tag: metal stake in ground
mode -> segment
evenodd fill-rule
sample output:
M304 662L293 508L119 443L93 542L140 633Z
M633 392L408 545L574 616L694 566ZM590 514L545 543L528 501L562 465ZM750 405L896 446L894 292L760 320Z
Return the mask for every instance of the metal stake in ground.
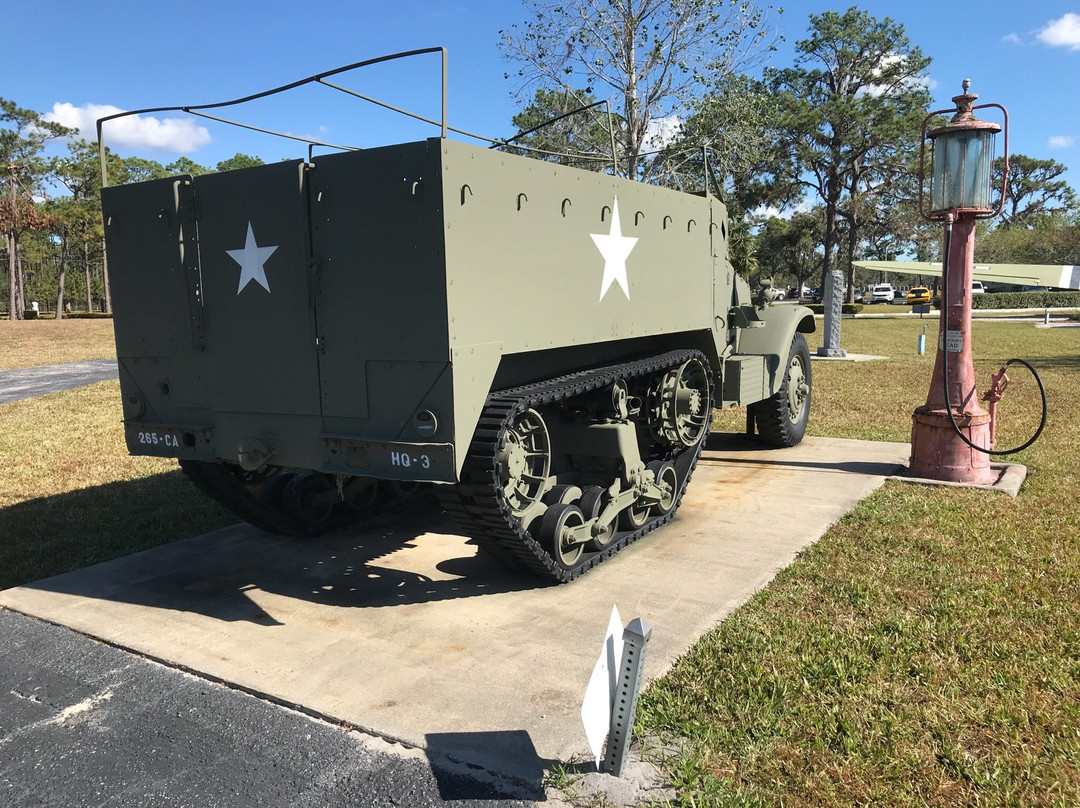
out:
M611 774L620 777L630 744L634 719L642 680L646 646L652 634L652 628L641 618L635 618L624 629L623 638L624 646L619 669L603 768Z

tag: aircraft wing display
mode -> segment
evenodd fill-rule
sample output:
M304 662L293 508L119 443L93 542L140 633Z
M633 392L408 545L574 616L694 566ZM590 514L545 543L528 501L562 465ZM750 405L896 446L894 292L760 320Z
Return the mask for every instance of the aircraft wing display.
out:
M990 264L975 263L973 276L976 280L1032 286L1045 286L1080 290L1080 265L1039 265L994 263ZM941 262L860 261L856 261L853 265L865 269L902 274L921 275L940 277L942 272Z

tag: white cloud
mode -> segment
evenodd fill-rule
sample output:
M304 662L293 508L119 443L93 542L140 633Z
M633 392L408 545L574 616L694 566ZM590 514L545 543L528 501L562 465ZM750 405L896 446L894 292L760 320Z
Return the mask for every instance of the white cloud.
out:
M648 124L644 144L646 149L650 151L659 151L674 141L678 135L681 124L680 118L674 114L663 118L651 119Z
M930 91L935 90L939 83L927 75L921 76L911 76L903 80L904 86L909 88L920 87ZM895 52L891 52L884 55L882 59L882 70L886 69L898 63L903 63L907 57ZM890 89L884 85L870 84L860 91L859 95L868 95L874 97L878 97L884 94ZM882 73L879 69L878 74Z
M796 213L803 213L812 210L814 206L812 201L804 197L792 206L788 206L781 208L774 206L760 206L750 211L751 215L758 219L765 220L774 217L786 220L790 220Z
M1051 46L1064 46L1072 50L1080 50L1080 14L1070 13L1065 14L1059 19L1050 22L1039 31L1037 37L1044 43Z
M158 118L151 116L129 116L104 123L103 136L106 145L116 148L145 149L166 153L181 154L193 151L209 143L211 139L208 130L189 119L179 118ZM85 104L80 108L68 103L55 103L51 112L44 116L46 120L79 130L80 137L90 140L96 140L96 119L122 112L119 108L109 105Z
M1049 137L1048 141L1048 148L1066 148L1070 147L1074 144L1075 140L1074 136L1057 135Z
M1001 38L1001 41L1005 43L1015 45L1019 45L1023 44L1021 39L1019 35L1014 32L1006 35Z

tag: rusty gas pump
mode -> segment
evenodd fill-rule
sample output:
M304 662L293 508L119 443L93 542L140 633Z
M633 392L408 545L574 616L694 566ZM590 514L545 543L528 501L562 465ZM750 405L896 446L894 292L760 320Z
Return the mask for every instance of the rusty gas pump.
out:
M923 122L920 162L919 211L925 219L944 222L943 274L940 330L935 365L926 403L914 410L909 474L914 477L966 484L992 484L997 476L990 464L990 455L1013 453L1029 446L1038 437L1045 422L1045 392L1034 368L1022 359L1008 360L984 398L992 405L990 413L982 407L976 387L971 344L972 289L975 227L976 221L1001 214L1008 175L1008 111L1000 104L973 105L978 96L969 92L970 80L963 80L963 94L952 98L956 109L931 112ZM1043 419L1035 435L1020 447L1004 451L994 450L996 406L1008 381L1005 371L1011 363L1022 363L1034 374L1043 397ZM994 138L1003 126L976 118L974 109L998 108L1004 116L1004 168L998 204L991 206L991 171L994 159ZM925 210L923 168L927 138L932 143L932 168L929 211ZM934 116L955 112L947 124L926 131Z

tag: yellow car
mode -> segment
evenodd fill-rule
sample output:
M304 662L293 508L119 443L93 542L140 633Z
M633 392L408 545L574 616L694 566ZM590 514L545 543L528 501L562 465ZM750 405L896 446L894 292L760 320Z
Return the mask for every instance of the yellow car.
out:
M929 289L925 287L914 287L908 291L906 298L906 302L911 305L918 304L928 304L931 298L931 294Z

